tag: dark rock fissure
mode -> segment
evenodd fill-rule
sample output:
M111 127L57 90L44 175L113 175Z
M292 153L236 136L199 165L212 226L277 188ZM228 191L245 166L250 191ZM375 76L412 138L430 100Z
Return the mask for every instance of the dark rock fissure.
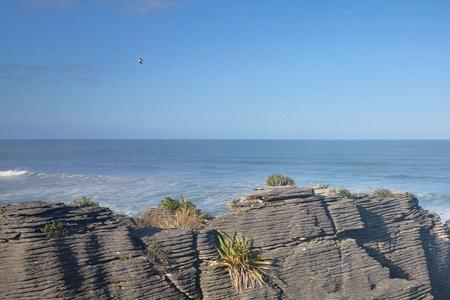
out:
M107 286L111 284L109 278L107 274L107 270L104 266L99 258L99 255L88 255L87 264L95 267L94 274L94 280L93 285L99 287L103 287ZM94 234L89 234L85 247L85 252L88 254L94 253L99 250L102 246L99 241L98 236ZM106 297L112 297L108 289L103 291Z
M202 274L202 271L200 267L201 263L200 259L200 255L198 249L198 235L199 234L195 233L193 235L193 242L195 253L196 259L194 262L194 266L198 272L195 277L195 285L197 290L199 291L197 295L195 296L202 298L203 298L202 292L201 291L201 287L200 278Z
M84 279L81 273L79 266L77 262L78 261L76 256L72 249L70 244L68 244L66 238L61 240L57 240L54 242L56 247L56 254L59 263L62 270L63 279L65 284L72 292L77 293L82 286Z

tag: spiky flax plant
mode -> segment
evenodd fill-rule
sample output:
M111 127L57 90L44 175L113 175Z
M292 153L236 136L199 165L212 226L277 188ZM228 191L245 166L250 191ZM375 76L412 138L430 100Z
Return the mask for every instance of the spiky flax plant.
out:
M258 284L261 286L266 283L265 278L266 275L265 270L271 269L272 265L272 258L261 256L250 249L249 243L246 238L235 233L232 237L220 231L217 231L217 249L219 256L211 265L212 269L223 269L228 271L232 284L238 293L250 288L254 288Z

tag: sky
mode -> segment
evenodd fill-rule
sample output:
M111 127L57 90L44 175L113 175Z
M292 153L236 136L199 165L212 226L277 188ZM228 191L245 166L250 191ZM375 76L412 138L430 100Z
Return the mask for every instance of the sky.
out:
M71 139L83 138L118 139L428 139L450 139L450 1L388 0L318 1L150 0L1 0L0 8L0 139ZM144 65L137 64L139 56L144 58Z

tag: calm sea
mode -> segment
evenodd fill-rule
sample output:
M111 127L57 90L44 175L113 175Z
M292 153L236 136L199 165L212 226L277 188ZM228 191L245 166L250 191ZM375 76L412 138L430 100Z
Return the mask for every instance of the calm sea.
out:
M432 211L438 212L446 218L450 217L450 141L305 141L283 140L127 140L7 141L0 141L0 203L37 200L61 201L66 202L81 195L86 195L115 210L133 215L150 206L156 205L165 196L177 197L182 194L196 202L201 209L213 213L226 210L226 203L231 199L264 184L265 178L272 173L277 172L289 175L301 186L323 183L338 187L345 187L353 191L368 191L381 187L386 187L395 191L410 191L418 196L422 206Z

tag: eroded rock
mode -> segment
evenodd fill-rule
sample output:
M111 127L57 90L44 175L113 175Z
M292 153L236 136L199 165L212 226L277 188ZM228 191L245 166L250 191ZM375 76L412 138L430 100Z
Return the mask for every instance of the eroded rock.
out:
M192 232L176 229L137 229L127 217L116 215L106 208L81 208L52 203L34 202L5 206L0 216L0 299L248 299L306 299L310 300L339 299L396 299L400 300L431 299L443 300L450 299L450 238L448 224L442 224L439 217L420 208L417 199L409 194L396 194L390 197L375 197L365 194L353 195L353 199L344 199L336 194L292 187L277 187L257 190L232 202L234 211L218 216L203 230ZM273 258L273 268L268 272L267 285L239 293L233 287L226 270L211 270L210 263L217 258L216 243L216 229L231 235L237 233L247 237L255 250ZM67 235L50 239L41 228L51 222L62 222L67 230Z

